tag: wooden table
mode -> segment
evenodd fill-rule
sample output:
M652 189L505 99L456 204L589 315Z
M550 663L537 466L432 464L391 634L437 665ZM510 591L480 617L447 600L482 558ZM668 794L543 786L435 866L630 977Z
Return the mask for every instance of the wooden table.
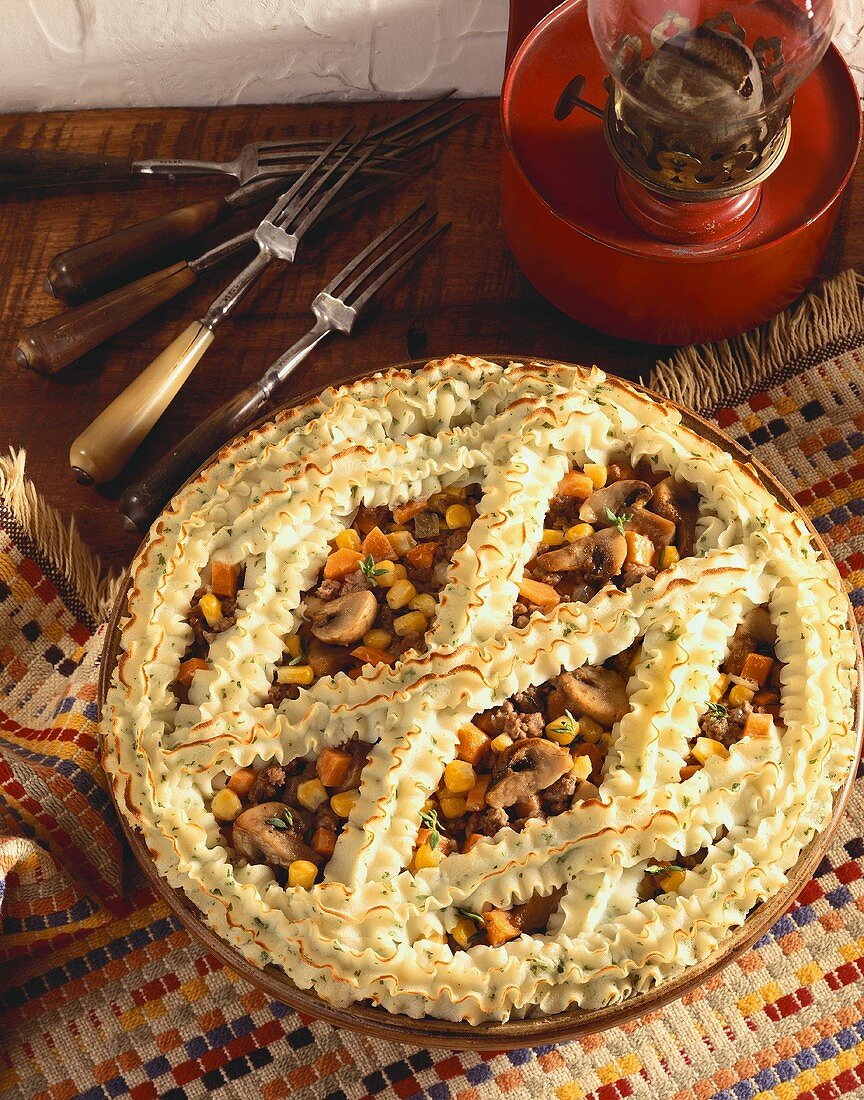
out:
M308 306L317 291L362 244L421 199L454 223L451 231L388 299L386 310L348 339L333 337L298 370L291 392L298 393L362 368L373 368L408 358L462 352L540 355L597 365L636 378L669 350L632 344L597 333L563 316L541 298L521 275L507 249L498 210L498 176L501 144L496 100L468 103L474 119L448 137L434 168L398 196L391 196L306 249L296 267L271 272L227 327L126 470L128 475L148 465L197 421L256 376L310 324ZM27 448L29 474L47 501L77 521L85 539L112 568L127 565L139 539L121 529L116 504L125 480L92 489L75 484L67 464L70 441L194 316L198 316L225 281L225 268L209 273L189 292L60 374L47 379L18 367L11 357L22 327L54 313L59 305L43 291L44 272L51 257L67 247L226 188L224 181L149 182L130 190L58 196L49 200L9 200L0 205L0 350L3 366L1 444ZM138 157L197 155L229 158L253 135L266 138L293 132L330 134L349 124L380 123L405 111L403 103L343 105L104 111L0 116L0 144L124 154L131 148ZM864 262L864 171L859 163L823 268L828 273ZM255 220L248 213L235 220L241 228Z

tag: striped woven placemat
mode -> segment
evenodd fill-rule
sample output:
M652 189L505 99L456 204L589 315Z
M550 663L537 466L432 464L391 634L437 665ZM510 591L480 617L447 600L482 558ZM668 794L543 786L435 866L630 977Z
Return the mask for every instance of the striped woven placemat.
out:
M790 910L750 952L683 1000L624 1027L571 1043L495 1054L430 1051L366 1039L301 1016L260 993L199 948L147 887L123 846L96 759L96 678L110 589L77 536L43 505L24 475L23 455L0 462L0 1096L65 1098L242 1096L327 1098L337 1100L385 1097L475 1100L506 1094L563 1100L817 1098L864 1094L864 849L861 781L830 852ZM864 616L864 315L857 278L847 272L758 332L719 347L687 350L654 372L649 384L707 413L779 476L813 517L849 586L859 622Z

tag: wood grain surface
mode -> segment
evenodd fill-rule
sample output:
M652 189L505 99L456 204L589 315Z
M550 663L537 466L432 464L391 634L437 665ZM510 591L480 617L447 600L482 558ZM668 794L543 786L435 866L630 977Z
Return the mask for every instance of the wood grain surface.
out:
M265 369L312 321L307 306L320 288L366 241L421 199L454 223L451 231L388 297L385 307L351 338L333 337L299 369L284 399L342 376L411 358L506 349L600 366L635 379L669 350L615 340L568 319L543 300L520 273L508 251L499 216L498 181L501 146L496 100L466 102L474 118L446 138L432 168L402 191L344 219L303 249L295 266L271 269L238 314L223 328L208 355L127 468L127 476L146 467L197 422ZM231 180L148 181L126 189L0 201L0 445L27 448L29 474L46 500L67 516L75 516L84 537L112 568L127 565L139 538L122 530L115 504L126 482L125 475L98 489L76 485L68 467L69 443L192 318L197 317L240 265L243 257L204 275L196 287L52 378L38 375L14 364L13 352L23 327L58 312L59 304L43 291L44 273L53 255L76 244L185 203L226 192ZM233 157L245 141L288 135L328 136L349 125L379 124L407 110L402 102L303 106L286 105L204 109L125 110L0 116L0 145L96 152L111 155L224 158ZM858 164L823 269L829 273L864 262L864 173ZM231 232L238 232L256 221L253 210L231 220ZM225 228L210 235L213 243L225 235Z

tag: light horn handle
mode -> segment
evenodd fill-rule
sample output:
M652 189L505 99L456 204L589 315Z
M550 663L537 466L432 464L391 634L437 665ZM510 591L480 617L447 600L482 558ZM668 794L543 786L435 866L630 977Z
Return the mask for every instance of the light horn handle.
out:
M106 482L117 476L189 376L214 338L213 331L196 319L146 368L114 400L74 441L70 449L70 465L78 480L85 484Z

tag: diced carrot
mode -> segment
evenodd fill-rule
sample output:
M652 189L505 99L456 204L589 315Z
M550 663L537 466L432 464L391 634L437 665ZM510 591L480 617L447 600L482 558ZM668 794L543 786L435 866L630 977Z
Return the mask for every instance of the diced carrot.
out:
M593 481L585 474L575 471L571 471L565 475L556 488L556 495L561 497L570 498L587 499L594 491Z
M488 941L491 946L497 947L516 938L521 934L520 930L510 919L505 911L497 909L492 909L483 914Z
M200 658L195 657L185 660L180 664L177 676L177 681L182 685L186 687L190 686L195 673L199 670L209 668L208 663Z
M774 662L772 658L756 652L750 652L746 657L742 667L741 676L755 682L761 689L765 685L773 669Z
M397 524L403 524L415 516L427 510L429 506L429 502L428 498L423 498L411 501L408 501L403 504L392 507L392 515Z
M680 780L684 781L693 776L696 772L700 770L701 765L686 765L681 768L679 775Z
M524 576L519 585L519 593L528 603L543 608L550 609L558 605L560 601L560 596L552 586Z
M634 531L628 530L624 532L627 545L626 562L630 564L653 566L656 554L655 544L647 537Z
M431 568L434 562L436 546L436 542L420 543L408 550L404 556L406 561L414 568L422 570Z
M323 573L325 578L340 580L353 573L358 569L363 559L363 554L349 548L340 548L329 555L325 563Z
M347 775L352 759L351 754L337 749L325 748L318 759L316 766L317 775L323 785L327 787L338 787L343 783Z
M478 778L466 798L466 810L470 812L478 812L484 810L486 803L486 792L491 781L491 775L483 775Z
M779 695L775 692L768 690L761 690L755 694L752 702L756 706L760 706L764 707L779 704L780 700Z
M764 713L754 712L749 714L746 720L743 731L743 736L760 737L768 736L772 732L773 726L773 716L769 713Z
M360 534L364 536L376 526L378 525L380 516L384 515L384 509L376 508L368 508L364 505L360 505L354 519L354 526Z
M473 833L467 836L462 847L462 853L468 853L479 841L483 839L483 834L477 833Z
M478 763L488 748L490 740L486 733L471 723L467 723L459 728L458 735L459 746L458 753L459 758L473 765Z
M327 645L312 637L308 647L306 661L312 668L316 680L326 676L332 676L343 669L347 663L344 649L339 649Z
M337 836L334 830L325 826L319 826L314 831L311 844L312 849L320 856L328 858L334 853Z
M252 768L240 768L231 777L227 783L228 788L238 795L240 798L244 798L249 792L256 779L256 774Z
M375 665L380 664L391 665L394 660L394 656L388 652L375 647L365 645L361 645L351 650L351 656L359 660L365 664L371 664Z
M588 756L591 761L592 769L589 778L598 777L602 766L605 755L604 751L599 745L585 742L580 742L578 748L578 756Z
M388 559L394 560L397 556L387 536L377 526L365 536L362 546L363 555L371 555L376 562Z
M240 563L233 563L221 562L214 559L211 563L211 586L213 593L217 596L225 598L234 598L237 594L239 576L241 569Z

